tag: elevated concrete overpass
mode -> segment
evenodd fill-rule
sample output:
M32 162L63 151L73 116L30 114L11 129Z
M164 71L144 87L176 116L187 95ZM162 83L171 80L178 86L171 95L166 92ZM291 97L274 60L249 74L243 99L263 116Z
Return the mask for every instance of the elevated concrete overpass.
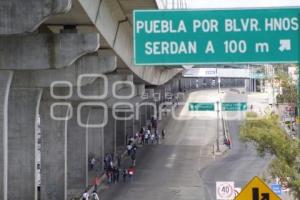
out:
M1 0L0 5L0 199L36 200L40 194L41 199L68 199L81 192L88 185L89 175L87 163L89 154L97 155L101 162L105 153L117 153L119 146L124 146L125 138L133 135L141 126L146 125L147 121L154 113L153 108L145 106L134 113L135 118L124 121L115 119L113 115L115 103L121 101L118 96L125 95L125 102L138 103L154 101L151 94L147 100L141 97L146 93L153 93L154 89L163 96L168 92L177 92L179 88L179 78L175 76L182 70L173 68L157 67L137 67L133 65L132 44L132 18L131 14L133 9L157 9L156 2L152 0L45 0L41 1L33 0ZM41 192L37 192L37 153L38 125L41 130ZM108 122L102 127L85 127L104 120ZM118 113L125 115L131 111L119 109ZM79 124L78 117L84 125ZM78 113L81 107L83 112Z

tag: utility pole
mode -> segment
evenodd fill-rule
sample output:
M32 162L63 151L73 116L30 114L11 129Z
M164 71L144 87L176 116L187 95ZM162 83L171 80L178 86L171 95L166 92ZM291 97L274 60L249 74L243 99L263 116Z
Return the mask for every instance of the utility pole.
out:
M298 130L297 131L299 140L300 138L300 71L299 67L300 67L299 65L297 66L298 70L298 81L297 94L298 98L297 99L298 103L297 101L297 118L296 123L297 121L297 126Z
M216 141L217 145L217 150L215 151L220 152L219 135L219 128L220 130L219 125L219 113L220 111L219 106L220 102L218 100L217 103L217 137Z

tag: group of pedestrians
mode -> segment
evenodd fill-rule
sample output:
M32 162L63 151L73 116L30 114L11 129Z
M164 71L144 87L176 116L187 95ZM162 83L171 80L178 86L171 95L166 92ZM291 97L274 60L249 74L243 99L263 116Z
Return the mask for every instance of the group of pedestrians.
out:
M143 145L146 144L159 144L160 140L160 135L157 128L157 122L155 118L153 116L151 119L151 123L146 127L148 128L142 127L138 133L136 133L135 138L139 140L139 143ZM163 128L161 134L162 139L166 138L165 137L165 131Z
M90 196L90 194L89 194L88 190L85 190L84 195L83 193L83 198L81 199L86 200L99 200L99 197L95 189Z
M142 145L147 144L155 144L155 143L159 144L160 136L157 127L157 122L152 116L151 123L145 128L141 128L139 132L133 137L128 140L127 145L127 154L131 161L128 168L121 166L121 155L116 156L118 162L115 162L115 158L114 154L106 154L104 158L104 168L107 179L107 184L116 184L120 182L120 177L122 177L124 183L132 180L134 175L136 172L136 155L138 147L136 142L142 144ZM83 199L86 200L90 199L93 200L99 200L99 197L97 193L97 185L96 183L93 192L90 196L87 190L83 193ZM95 166L96 160L93 156L89 160L89 166L90 170L93 170ZM165 129L162 129L161 134L162 139L164 139L166 135Z
M104 160L104 166L105 172L107 179L108 184L110 184L115 183L115 184L119 182L119 179L121 171L121 157L119 154L117 157L117 165L115 165L115 161L114 156L113 154L106 154Z

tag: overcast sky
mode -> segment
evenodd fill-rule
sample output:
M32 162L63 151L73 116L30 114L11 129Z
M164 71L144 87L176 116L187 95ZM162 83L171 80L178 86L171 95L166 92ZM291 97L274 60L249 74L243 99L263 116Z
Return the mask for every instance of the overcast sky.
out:
M222 8L243 7L275 7L292 6L296 6L300 8L300 0L186 0L189 8Z
M174 4L175 9L179 4L183 5L183 3L179 3L184 1L187 2L188 8L195 9L200 8L198 9L205 8L240 8L244 7L248 8L259 7L299 7L300 9L300 0L160 0L156 0L159 6L159 8L164 9L162 8L167 8L171 9Z

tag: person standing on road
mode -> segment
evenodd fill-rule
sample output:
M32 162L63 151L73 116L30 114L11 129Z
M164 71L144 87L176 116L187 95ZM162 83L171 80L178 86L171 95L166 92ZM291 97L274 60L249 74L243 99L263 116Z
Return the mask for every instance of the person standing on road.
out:
M82 197L83 199L84 200L88 200L89 199L89 195L88 190L84 190L86 191L84 192Z
M162 139L165 139L166 133L165 129L162 129Z
M155 138L158 145L159 143L159 135L157 129L155 129L154 133L155 131Z
M96 162L96 160L93 156L90 161L90 170L93 170Z
M114 178L113 177L114 180L115 185L118 181L119 183L119 172L118 168L115 167L113 170L113 174Z
M136 154L134 153L132 153L131 158L132 162L132 166L135 166L136 164Z
M142 127L139 133L140 140L140 144L142 144L142 146L145 142L144 131Z
M124 184L126 181L126 179L128 172L126 168L125 167L122 171L123 180Z
M148 129L145 134L145 144L148 144L149 140L149 135L150 137L149 133L150 131ZM148 132L148 131L149 131L149 132Z
M129 142L127 146L127 153L129 157L131 155L132 147L131 142Z
M155 136L155 134L153 132L151 135L151 143L154 144Z
M118 154L117 161L117 167L120 168L121 166L121 156L122 155Z

